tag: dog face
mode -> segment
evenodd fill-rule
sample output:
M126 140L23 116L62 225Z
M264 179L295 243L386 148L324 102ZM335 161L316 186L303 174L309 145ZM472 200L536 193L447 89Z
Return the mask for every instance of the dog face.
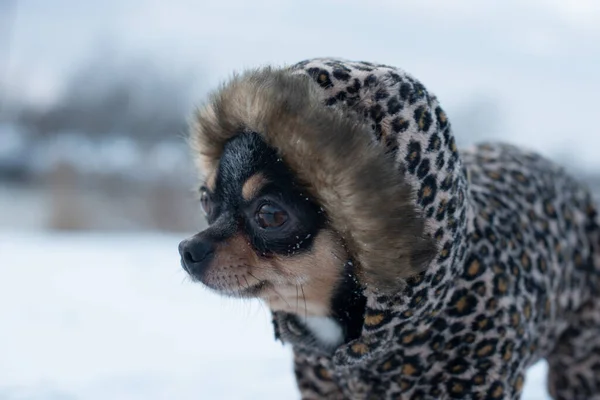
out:
M316 316L330 316L333 298L343 279L342 275L349 257L339 235L329 229L325 213L303 188L273 148L269 147L257 133L241 133L226 143L217 169L205 182L200 190L201 203L209 225L207 229L180 243L179 248L182 265L191 277L221 294L234 297L263 299L273 311L281 311Z

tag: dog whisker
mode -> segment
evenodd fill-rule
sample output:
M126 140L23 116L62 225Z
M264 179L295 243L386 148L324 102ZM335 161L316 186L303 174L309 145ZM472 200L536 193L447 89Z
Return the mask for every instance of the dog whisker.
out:
M301 284L300 287L302 292L304 303L305 313L305 322L307 319L307 310L306 299L303 287Z
M246 272L249 273L247 274L258 281L256 282L261 282L261 280L259 279L250 272Z
M291 307L288 301L273 287L270 289L284 302L285 302L288 308L292 308Z
M337 259L340 261L345 261L343 260L336 254L332 251L330 251L331 255L332 255Z
M249 288L250 288L250 285L245 275L243 277L246 283L246 287Z

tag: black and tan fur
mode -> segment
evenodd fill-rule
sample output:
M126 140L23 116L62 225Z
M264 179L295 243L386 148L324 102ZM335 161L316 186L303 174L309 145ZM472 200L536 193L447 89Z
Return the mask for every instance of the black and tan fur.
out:
M362 326L361 316L364 311L364 300L349 253L342 237L331 228L326 212L317 205L304 186L300 184L276 151L255 132L244 132L227 141L217 167L206 180L201 189L210 227L180 244L182 264L192 277L222 294L237 297L259 297L275 312L283 312L303 316L310 334L303 341L329 348L334 343L338 346L344 338L357 337ZM291 220L284 227L282 232L263 230L255 224L256 211L264 204L283 206ZM318 327L330 328L323 336ZM324 338L325 342L319 344L319 338Z

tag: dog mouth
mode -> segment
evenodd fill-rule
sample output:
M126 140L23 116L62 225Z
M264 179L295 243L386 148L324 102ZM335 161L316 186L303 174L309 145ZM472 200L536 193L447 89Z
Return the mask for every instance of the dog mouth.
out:
M242 287L241 290L238 290L237 293L240 297L257 297L265 290L271 285L268 281L262 280L255 284L246 287Z
M243 285L241 282L235 287L231 287L219 285L216 285L210 282L199 279L195 280L201 283L208 288L222 295L233 297L244 298L257 298L266 290L272 285L267 280L261 280L256 283Z

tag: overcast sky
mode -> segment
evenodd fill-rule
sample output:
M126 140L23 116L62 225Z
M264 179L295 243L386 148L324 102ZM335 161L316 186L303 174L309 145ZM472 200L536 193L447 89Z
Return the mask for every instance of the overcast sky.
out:
M133 0L94 2L71 0L0 0L0 52L8 53L8 57L0 56L1 87L27 96L35 102L49 101L60 93L66 78L85 60L107 48L117 50L120 58L144 57L167 71L202 75L192 90L200 101L206 87L214 86L234 70L270 63L282 64L316 56L334 56L380 62L401 67L415 76L440 98L451 118L479 99L496 108L499 119L490 128L491 135L551 154L559 151L600 170L600 111L600 2L596 0L507 0L499 2L424 0L406 1L279 1L216 1L172 0L167 2ZM469 129L455 122L455 132L460 139L458 128Z

